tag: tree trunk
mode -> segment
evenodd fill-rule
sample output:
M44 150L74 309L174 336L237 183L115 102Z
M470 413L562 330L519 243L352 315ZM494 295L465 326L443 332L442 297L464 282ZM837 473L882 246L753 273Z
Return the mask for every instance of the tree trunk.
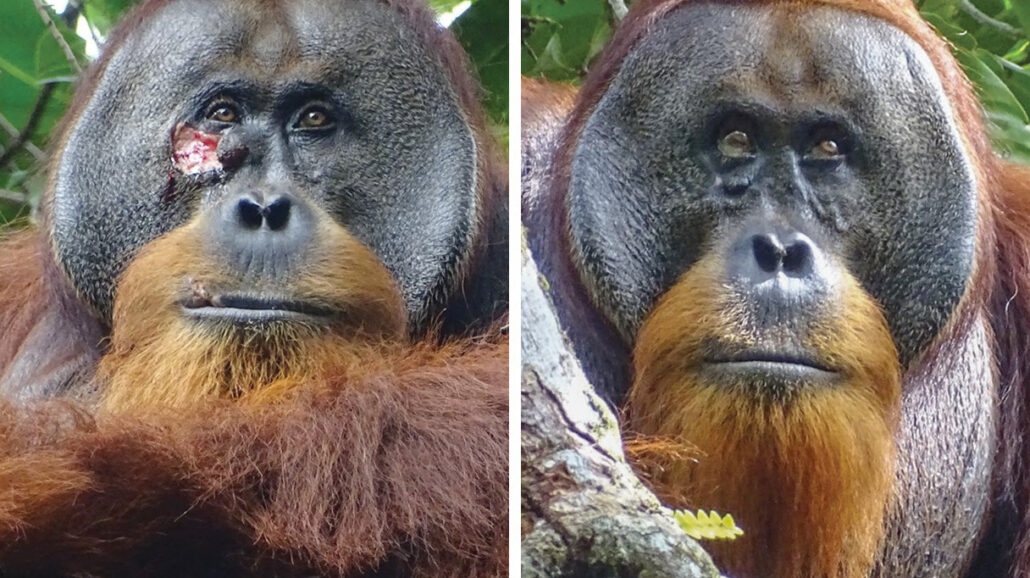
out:
M548 578L564 576L665 578L721 576L705 551L682 531L668 509L639 480L624 459L618 423L605 402L595 394L564 338L543 281L527 248L523 242L521 287L522 335L522 429L521 433L522 571L523 578Z

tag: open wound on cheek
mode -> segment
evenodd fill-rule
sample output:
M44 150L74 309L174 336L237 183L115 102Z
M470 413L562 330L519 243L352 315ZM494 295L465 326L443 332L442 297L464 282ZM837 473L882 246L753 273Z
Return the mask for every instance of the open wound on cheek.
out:
M173 163L176 169L186 175L198 174L215 170L220 170L222 166L217 157L217 147L220 140L220 135L197 130L185 124L179 124L175 129L172 135L173 155Z

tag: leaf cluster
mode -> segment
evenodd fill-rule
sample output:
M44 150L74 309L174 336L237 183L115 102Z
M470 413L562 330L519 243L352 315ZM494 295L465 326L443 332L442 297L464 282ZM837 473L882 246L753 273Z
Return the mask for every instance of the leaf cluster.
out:
M917 4L924 18L952 44L953 51L976 88L989 120L992 140L1000 153L1020 162L1030 163L1030 55L1030 2L1023 0L918 0Z
M544 77L555 81L577 81L584 76L590 64L607 43L617 22L616 13L605 0L521 0L521 71L523 75Z

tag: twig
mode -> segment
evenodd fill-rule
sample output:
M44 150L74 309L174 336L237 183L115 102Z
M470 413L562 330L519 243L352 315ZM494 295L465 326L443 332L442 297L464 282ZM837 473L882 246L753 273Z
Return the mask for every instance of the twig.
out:
M13 191L0 189L0 201L6 201L17 204L28 205L28 198L26 194Z
M0 112L0 126L10 137L16 137L19 133L16 127ZM37 161L43 160L46 156L44 152L30 141L24 143L23 148L33 155Z
M982 25L990 27L997 31L1009 36L1017 39L1021 37L1021 32L1014 27L1006 23L991 17L983 12L973 4L971 0L960 0L959 5L959 9Z
M38 13L52 35L62 49L67 59L73 70L77 73L81 73L82 69L73 52L70 46L57 28L43 2L43 0L33 0Z
M18 133L9 144L7 148L0 156L0 167L4 167L31 137L56 86L53 82L42 85L38 94L29 118L22 129Z

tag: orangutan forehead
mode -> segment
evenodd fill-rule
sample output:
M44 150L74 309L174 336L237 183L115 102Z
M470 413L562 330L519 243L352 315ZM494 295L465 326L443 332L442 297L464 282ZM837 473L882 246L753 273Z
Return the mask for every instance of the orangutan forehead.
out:
M164 7L142 27L138 37L139 45L151 50L161 49L171 61L186 60L217 69L220 65L231 66L236 70L252 69L266 75L271 72L281 73L299 67L311 69L313 73L348 68L389 59L422 63L425 53L414 30L395 10L376 0L297 0L285 2L272 2L265 0L175 0Z
M858 12L827 6L776 4L737 5L706 3L681 6L656 22L649 34L634 47L618 73L637 95L667 101L684 87L690 88L687 98L709 100L744 94L760 102L818 103L820 107L846 107L884 89L885 82L895 94L924 92L931 87L940 90L940 80L928 56L916 42L890 23Z

